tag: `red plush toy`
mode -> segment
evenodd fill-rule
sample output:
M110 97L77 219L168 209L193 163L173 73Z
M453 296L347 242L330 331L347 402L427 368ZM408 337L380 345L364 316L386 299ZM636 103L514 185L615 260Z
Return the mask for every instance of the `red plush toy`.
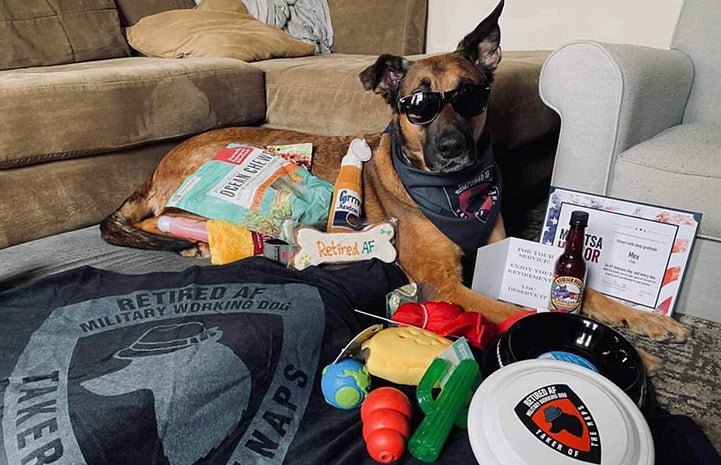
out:
M419 327L443 336L464 336L470 344L482 350L496 334L495 325L478 312L464 312L459 305L447 302L432 301L423 303L415 303L411 302L402 304L393 315L392 319L397 322Z

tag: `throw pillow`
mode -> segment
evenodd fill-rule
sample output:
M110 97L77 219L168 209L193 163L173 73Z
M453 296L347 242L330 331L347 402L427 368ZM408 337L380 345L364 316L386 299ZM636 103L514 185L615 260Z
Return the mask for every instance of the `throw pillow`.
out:
M197 8L193 10L181 10L169 11L143 18L134 26L126 29L127 40L132 47L139 52L149 56L173 58L198 57L228 57L250 62L279 57L295 57L315 54L315 46L294 39L286 33L251 17L247 14L218 11Z

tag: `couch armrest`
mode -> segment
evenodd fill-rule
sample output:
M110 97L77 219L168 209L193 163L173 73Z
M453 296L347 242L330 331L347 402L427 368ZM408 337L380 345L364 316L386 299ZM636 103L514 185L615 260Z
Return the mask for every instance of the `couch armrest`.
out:
M427 14L427 0L329 0L330 12L334 35L332 51L336 53L375 55L386 53L401 55L412 55L424 53L425 49Z
M540 94L543 101L561 116L561 128L552 181L554 186L602 194L606 194L616 155L632 146L650 138L670 127L681 123L693 76L693 67L689 58L680 51L655 49L641 46L599 43L594 41L579 41L562 46L551 54L543 66L540 77Z

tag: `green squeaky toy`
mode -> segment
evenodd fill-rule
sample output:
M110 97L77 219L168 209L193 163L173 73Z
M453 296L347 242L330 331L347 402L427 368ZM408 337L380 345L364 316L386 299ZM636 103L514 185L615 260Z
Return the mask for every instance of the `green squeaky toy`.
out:
M466 428L468 411L467 407L471 395L478 384L479 374L479 368L475 360L468 359L462 360L452 373L435 400L432 395L433 388L444 377L446 370L450 368L450 363L442 358L436 358L423 376L418 386L417 393L417 401L426 415L410 439L408 445L408 451L416 458L425 462L433 462L438 458L450 431L454 424L460 427Z

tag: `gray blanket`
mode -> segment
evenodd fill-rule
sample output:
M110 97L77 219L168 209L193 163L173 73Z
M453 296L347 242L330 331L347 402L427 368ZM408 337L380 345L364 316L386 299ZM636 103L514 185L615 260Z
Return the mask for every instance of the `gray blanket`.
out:
M256 18L266 23L288 32L291 36L299 40L315 44L318 53L329 53L333 42L333 32L327 0L242 0L250 13Z

